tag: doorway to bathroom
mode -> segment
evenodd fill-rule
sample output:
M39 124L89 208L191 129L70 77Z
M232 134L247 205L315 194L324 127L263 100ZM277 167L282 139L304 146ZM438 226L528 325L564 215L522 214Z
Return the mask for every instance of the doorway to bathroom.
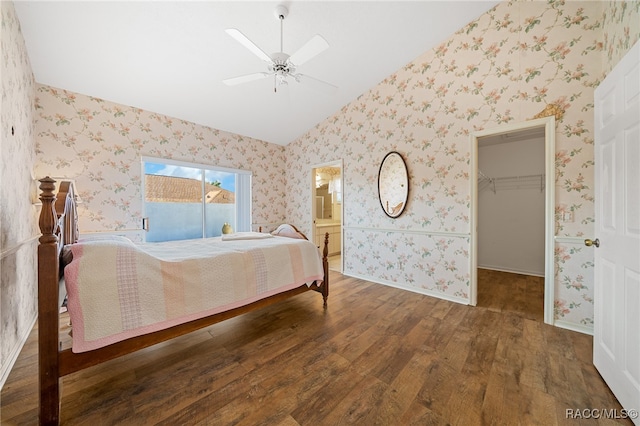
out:
M334 161L314 166L311 171L311 216L313 241L318 247L323 247L325 235L329 233L329 251L328 255L329 269L342 272L342 225L343 207L342 198L343 194L342 161Z

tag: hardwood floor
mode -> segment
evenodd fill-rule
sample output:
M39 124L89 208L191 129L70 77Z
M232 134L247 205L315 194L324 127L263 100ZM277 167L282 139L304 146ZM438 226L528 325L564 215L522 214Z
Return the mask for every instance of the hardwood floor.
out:
M159 424L174 425L326 425L347 424L370 425L401 425L632 424L621 420L567 420L566 409L622 409L591 364L592 337L547 325L503 308L470 307L331 273L332 291L326 312L318 294L307 292L286 301L63 378L62 424L123 425ZM1 393L1 423L8 426L37 424L37 330L33 331Z
M341 254L336 254L338 255L333 255L328 257L329 267L330 270L337 272L341 272Z
M478 291L477 306L486 308L492 311L498 312L511 313L522 316L527 319L544 322L544 278L505 272L483 269L478 269Z

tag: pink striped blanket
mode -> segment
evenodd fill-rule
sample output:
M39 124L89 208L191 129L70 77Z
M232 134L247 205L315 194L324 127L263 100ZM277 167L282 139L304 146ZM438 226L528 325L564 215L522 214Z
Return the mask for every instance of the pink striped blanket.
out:
M68 308L73 328L72 352L83 352L238 307L323 278L322 262L316 246L309 241L280 237L223 241L218 238L137 245L121 237L75 243L70 246L73 259L65 268L64 273L68 296Z

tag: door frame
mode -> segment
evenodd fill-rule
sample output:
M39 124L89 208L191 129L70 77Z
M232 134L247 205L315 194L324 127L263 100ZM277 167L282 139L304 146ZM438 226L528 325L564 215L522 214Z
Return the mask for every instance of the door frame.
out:
M313 165L311 166L309 174L310 178L310 196L311 200L310 207L310 217L311 241L322 246L323 242L315 242L316 228L315 213L316 209L315 184L315 170L324 167L337 167L340 169L341 183L342 201L340 205L340 224L341 222L340 231L340 245L341 259L340 270L343 271L344 259L343 253L344 253L343 247L344 237L343 239L344 209L344 195L345 191L344 168L343 159L337 159L335 160Z
M535 128L544 127L545 131L545 254L544 303L544 322L548 324L554 324L555 266L554 254L555 220L555 116L550 116L523 122L504 125L490 129L475 132L470 135L471 155L470 192L471 196L470 203L471 208L470 217L470 276L469 299L470 305L477 306L477 272L478 238L477 234L478 212L478 141L480 137L497 135Z

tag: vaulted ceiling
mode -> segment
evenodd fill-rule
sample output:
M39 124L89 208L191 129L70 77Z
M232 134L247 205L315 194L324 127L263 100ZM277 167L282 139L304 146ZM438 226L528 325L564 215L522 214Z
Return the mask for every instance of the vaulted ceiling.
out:
M286 1L282 2L262 1L45 1L17 0L15 4L36 82L92 96L274 143L286 145L394 72L443 41L456 31L496 5L499 1ZM274 12L278 5L286 5L289 15L283 20L283 51L293 54L317 33L328 41L330 47L298 68L298 72L334 84L339 89L329 94L293 81L274 94L274 78L266 78L234 86L223 85L223 79L267 70L267 64L224 31L229 28L236 28L268 54L280 51L281 23Z

